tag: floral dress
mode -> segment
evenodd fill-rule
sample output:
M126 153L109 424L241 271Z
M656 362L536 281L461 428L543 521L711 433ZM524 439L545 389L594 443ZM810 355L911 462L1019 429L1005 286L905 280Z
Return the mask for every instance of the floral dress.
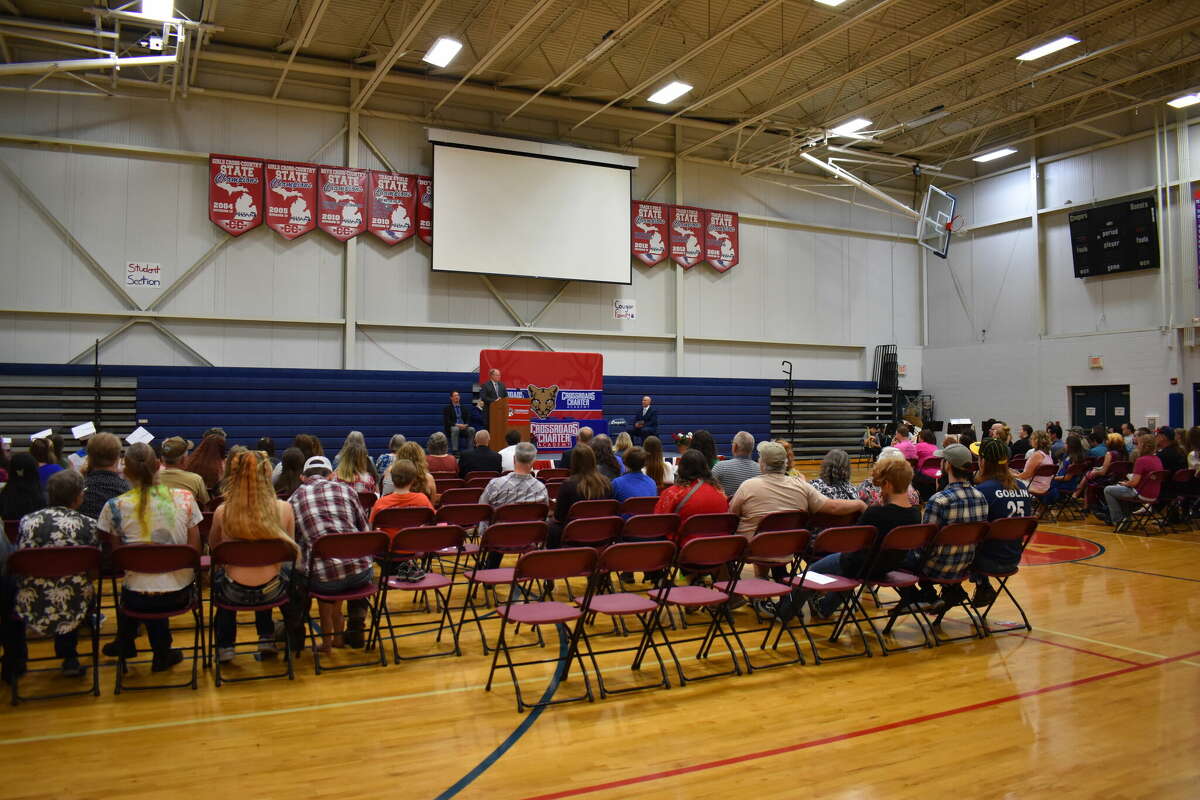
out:
M46 635L64 634L75 630L85 618L93 596L92 582L82 574L53 579L20 577L17 583L16 612L31 629ZM69 546L99 546L96 520L64 507L49 507L29 514L21 520L18 549Z
M837 483L828 483L820 478L816 478L809 482L815 488L824 496L832 499L847 500L851 500L858 499L858 494L856 490L849 482Z

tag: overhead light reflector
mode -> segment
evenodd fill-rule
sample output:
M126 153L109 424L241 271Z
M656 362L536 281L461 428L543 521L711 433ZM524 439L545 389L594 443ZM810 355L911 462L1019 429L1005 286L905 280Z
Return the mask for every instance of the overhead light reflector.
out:
M649 96L648 100L653 103L660 104L667 104L678 98L691 90L694 86L678 81L672 81Z
M816 0L818 3L829 6L833 7L841 5L846 0Z
M872 124L871 121L863 118L855 118L836 127L830 130L832 134L840 136L847 136L852 135Z
M1015 57L1020 61L1030 61L1038 59L1078 43L1080 40L1072 36L1065 36L1025 52Z
M1200 93L1194 94L1186 95L1170 100L1167 104L1174 108L1185 108L1200 103Z
M444 67L448 65L462 48L462 43L452 38L443 36L438 38L423 57L423 61L438 67Z
M1016 149L1012 148L1003 148L972 158L976 162L985 163L1016 153Z
M165 20L174 18L174 4L173 0L142 0L141 5L142 13L147 16L157 19Z

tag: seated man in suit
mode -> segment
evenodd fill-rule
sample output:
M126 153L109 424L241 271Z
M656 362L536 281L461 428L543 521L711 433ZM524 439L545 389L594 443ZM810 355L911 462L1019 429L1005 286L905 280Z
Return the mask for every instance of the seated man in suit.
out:
M647 436L657 436L657 409L652 407L652 400L650 396L643 396L642 401L642 406L635 419L630 435L635 445L641 446Z
M491 404L499 399L508 397L506 389L501 380L501 373L499 369L492 368L489 372L489 380L480 387L480 397L484 404L484 408L483 412L485 420L490 419L489 412Z
M499 453L489 448L490 436L488 430L480 430L475 435L474 439L475 445L474 449L463 451L459 459L459 476L465 478L471 471L493 471L499 474L502 470L502 461Z
M450 444L450 451L457 453L466 442L470 418L469 411L460 404L460 393L453 390L450 394L450 403L443 408L443 430Z

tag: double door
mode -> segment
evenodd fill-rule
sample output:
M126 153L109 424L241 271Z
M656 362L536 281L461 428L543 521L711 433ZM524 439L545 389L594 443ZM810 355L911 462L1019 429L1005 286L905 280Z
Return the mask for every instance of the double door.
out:
M1118 430L1121 424L1129 421L1129 408L1130 390L1128 385L1110 385L1108 386L1077 386L1071 388L1072 410L1072 425L1081 427L1085 430L1089 430L1097 424L1103 424L1106 428Z

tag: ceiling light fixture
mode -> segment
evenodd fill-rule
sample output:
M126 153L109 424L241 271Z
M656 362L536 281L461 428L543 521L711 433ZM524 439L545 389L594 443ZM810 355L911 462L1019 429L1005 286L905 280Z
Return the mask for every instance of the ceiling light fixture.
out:
M983 163L989 162L1013 154L1017 152L1015 148L1006 147L974 157L972 160L976 162Z
M1172 100L1168 101L1168 105L1174 108L1180 109L1189 107L1200 102L1200 93L1178 97Z
M838 136L850 136L872 124L871 121L864 118L855 118L831 129L831 134Z
M816 0L816 2L826 6L835 7L840 5L846 0Z
M451 62L462 48L462 43L452 38L443 36L438 38L421 59L437 67L445 67Z
M148 17L163 20L172 19L174 16L174 4L173 0L142 0L141 4L142 14Z
M1080 40L1072 36L1063 36L1063 37L1027 51L1017 56L1016 59L1020 61L1030 61L1038 59L1078 43Z
M688 92L692 90L693 86L689 84L678 81L672 81L649 96L648 100L653 103L660 104L666 104L671 102Z

